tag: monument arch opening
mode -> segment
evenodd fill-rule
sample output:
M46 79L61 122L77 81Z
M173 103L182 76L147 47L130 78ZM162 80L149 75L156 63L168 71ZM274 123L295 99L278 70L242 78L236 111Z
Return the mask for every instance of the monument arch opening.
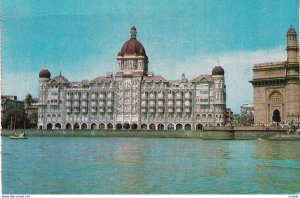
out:
M275 122L281 122L281 120L280 111L276 109L275 111L274 109L272 120Z

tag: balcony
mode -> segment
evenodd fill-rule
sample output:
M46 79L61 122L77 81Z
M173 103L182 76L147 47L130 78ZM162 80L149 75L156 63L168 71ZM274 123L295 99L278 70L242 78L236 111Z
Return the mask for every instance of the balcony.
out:
M182 99L182 94L181 93L177 93L176 95L176 99Z
M99 99L105 99L105 94L104 93L100 93L99 95Z
M105 102L101 101L99 101L99 107L104 107L105 106Z
M94 92L91 96L92 101L93 100L96 100L97 98L96 94Z
M182 112L182 108L180 107L176 107L176 111L177 113L181 113Z
M82 108L82 113L87 113L88 111L88 109L86 108Z
M79 102L77 101L76 100L73 104L74 107L79 107Z
M191 106L191 102L188 100L184 102L184 106L188 107Z
M82 107L87 107L87 103L88 102L84 101L81 103Z
M99 107L99 111L100 113L104 113L105 112L105 108L103 107Z
M167 105L169 106L167 107L173 107L174 106L174 102L171 100L172 101L168 101Z
M79 113L80 111L80 109L78 108L74 108L74 113Z
M96 113L97 112L97 108L96 107L92 107L91 111L92 113Z
M106 106L110 107L114 105L113 104L111 101L108 101L106 104Z
M185 108L184 111L186 113L191 113L191 108Z
M182 102L180 101L176 101L176 107L178 107L182 105Z
M83 93L85 94L82 94L82 100L87 100L88 99L87 95L88 97L87 93Z
M67 95L66 98L67 100L71 100L72 99L72 95Z
M142 101L141 104L142 107L146 107L147 106L147 102L146 101Z
M72 113L72 108L67 108L66 111L67 109L67 113Z
M174 112L174 108L173 107L169 107L168 109L168 113L173 113Z
M191 94L189 93L185 93L184 96L185 99L191 99Z
M143 93L141 97L143 98L141 99L147 99L147 94L145 93Z
M155 95L156 94L152 93L149 95L149 99L155 99Z
M113 97L113 93L108 93L107 95L107 99L112 99Z
M174 95L172 94L168 94L168 99L174 99Z
M150 113L155 113L155 107L150 107L149 110Z
M159 101L157 104L157 106L161 107L165 105L164 104L162 101Z
M164 112L164 108L158 108L157 112L159 113L163 113Z
M150 107L154 107L155 106L155 102L154 101L150 101L149 104Z
M97 106L97 102L93 101L92 100L91 105L92 107L96 107Z
M142 113L147 113L147 107L142 107L141 110Z
M107 107L106 111L109 113L112 113L113 111L113 107Z
M163 93L159 93L157 96L158 99L164 99L164 94Z
M79 100L79 95L74 95L73 99L75 100Z

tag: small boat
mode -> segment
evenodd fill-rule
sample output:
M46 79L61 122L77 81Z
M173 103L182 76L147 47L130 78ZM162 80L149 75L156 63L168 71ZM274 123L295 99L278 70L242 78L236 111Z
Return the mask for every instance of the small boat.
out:
M12 139L27 139L27 137L25 133L23 133L19 134L19 135L15 133L15 134L9 137Z
M11 134L10 139L27 139L27 137L26 133L22 133L18 134L15 132L14 133L14 135L12 135ZM16 123L15 125L16 120L16 116L15 114L14 125L14 132L15 131L15 127ZM11 125L12 123L12 116L11 118Z

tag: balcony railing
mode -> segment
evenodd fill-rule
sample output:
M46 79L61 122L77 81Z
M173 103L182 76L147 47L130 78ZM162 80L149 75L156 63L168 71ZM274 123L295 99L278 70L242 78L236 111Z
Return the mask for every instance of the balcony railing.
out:
M149 104L150 108L151 107L155 106L155 102L154 101L150 101Z
M160 92L157 96L158 99L163 99L164 97L165 96L161 93Z
M66 111L67 109L67 113L72 113L72 108L67 108Z
M79 102L77 101L76 100L73 104L74 107L79 107Z
M82 113L87 113L88 112L87 108L82 108Z
M149 110L150 113L155 113L155 107L150 107Z
M73 99L75 100L79 100L79 95L74 95Z
M82 100L87 100L88 99L87 94L88 93L86 93L82 95Z
M191 102L189 101L185 101L184 104L184 106L191 106Z
M160 113L163 113L164 112L164 108L158 108L158 110L156 110Z
M164 103L160 101L157 103L157 106L161 106L159 107L164 106Z
M170 108L169 106L168 111L169 113L173 113L174 112L174 108L172 107Z
M103 107L99 107L99 111L100 113L104 113L105 112L105 108Z
M93 107L91 110L92 113L96 113L97 112L97 108Z
M191 99L191 94L189 93L185 93L184 98L187 99Z

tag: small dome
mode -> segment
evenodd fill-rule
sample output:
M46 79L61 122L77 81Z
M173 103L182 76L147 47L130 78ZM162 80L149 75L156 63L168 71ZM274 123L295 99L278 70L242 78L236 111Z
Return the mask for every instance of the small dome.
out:
M124 44L121 49L121 50L118 54L118 56L131 55L139 55L146 56L146 54L145 50L143 46L136 38L136 30L135 26L132 26L131 29L131 38L126 42Z
M293 26L291 24L290 27L287 33L288 35L292 34L296 34L296 32Z
M39 74L39 78L50 78L51 76L51 74L48 69L45 68L41 70Z
M224 69L220 66L215 66L212 71L212 75L223 75L224 77Z

